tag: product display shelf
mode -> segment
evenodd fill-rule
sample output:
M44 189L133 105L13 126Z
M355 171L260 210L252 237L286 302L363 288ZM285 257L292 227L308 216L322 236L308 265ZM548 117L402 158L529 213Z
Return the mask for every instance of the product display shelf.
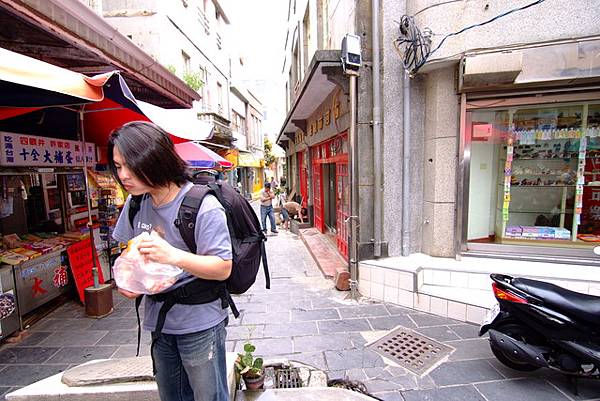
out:
M573 213L573 209L567 209L558 211L550 210L517 210L509 209L509 213L523 213L527 214L530 213L541 214L545 213L550 214L571 214ZM499 211L503 210L500 208L495 208Z
M596 186L583 184L587 139L585 135L575 138L549 138L542 147L537 143L519 143L517 134L508 138L505 146L500 148L500 163L498 172L499 200L496 210L500 217L496 222L496 237L503 243L507 243L527 245L533 242L545 245L558 244L572 246L579 242L583 248L590 244L576 238L582 207L582 194L584 186ZM547 200L560 199L560 209L556 203L547 210L543 208L528 209L522 204L527 203L529 192L524 189L541 190ZM516 224L510 227L515 229L519 227L536 232L530 238L509 236L507 232L510 220L518 222L532 220L529 224ZM560 216L557 228L532 226L533 218L537 220L536 215ZM553 235L564 236L567 215L573 215L569 241L562 238L548 238L543 236ZM579 141L579 153L566 148L572 144L566 141ZM577 204L567 210L567 200L571 195ZM517 199L522 208L511 208ZM513 113L509 113L509 127L513 122ZM589 158L598 158L595 154ZM554 191L561 191L553 196ZM531 153L531 157L524 155ZM532 218L526 217L530 213ZM547 230L550 234L543 231Z
M599 244L592 242L588 242L577 239L576 240L538 239L530 238L532 239L517 238L503 237L499 239L499 243L503 244L512 245L533 246L550 247L563 247L574 248L587 249Z
M112 239L112 232L118 216L119 212L114 200L114 191L110 188L99 188L98 209L98 219L99 223L100 239L105 242L104 248L109 266L108 269L111 280L112 278L112 265L114 261L119 254L121 250L118 243Z

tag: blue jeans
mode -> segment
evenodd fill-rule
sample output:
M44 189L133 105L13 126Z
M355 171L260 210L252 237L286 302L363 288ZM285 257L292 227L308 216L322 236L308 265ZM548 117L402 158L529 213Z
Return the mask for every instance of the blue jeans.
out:
M280 211L281 209L281 214L283 222L286 222L289 218L289 214L285 208L286 207L281 206Z
M194 333L179 335L162 334L156 339L152 349L152 354L156 371L156 380L161 401L229 401L227 380L225 343L227 319L209 329Z
M267 215L269 218L272 232L276 232L277 231L274 214L272 206L265 206L261 205L260 208L261 214L261 218L263 231L267 231L267 226L266 221Z

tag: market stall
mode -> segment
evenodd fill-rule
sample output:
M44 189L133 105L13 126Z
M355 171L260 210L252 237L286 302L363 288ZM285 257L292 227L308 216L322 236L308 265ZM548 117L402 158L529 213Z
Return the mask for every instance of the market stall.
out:
M2 264L11 266L18 304L17 312L21 317L60 295L72 289L74 279L85 285L78 275L69 272L75 261L69 258L69 248L81 242L88 243L82 248L91 254L92 250L87 226L88 212L92 215L93 221L97 223L98 209L88 210L86 203L86 189L83 171L83 158L87 157L91 165L95 163L95 147L92 143L85 146L86 157L80 142L4 132L0 132L0 154L2 196L1 200L0 231L2 242L0 257ZM109 271L108 263L99 264L101 282ZM98 254L104 253L104 247L96 243ZM99 230L99 226L94 223L93 230ZM62 152L63 158L57 158ZM94 203L99 203L95 196Z
M104 282L104 277L110 277L110 257L99 260L98 255L110 254L112 244L105 240L110 231L108 225L116 219L108 219L108 208L98 207L108 203L102 198L111 194L111 212L122 204L123 196L117 194L120 190L97 163L99 151L95 144L84 141L85 132L104 146L109 132L127 121L138 120L150 120L136 106L135 100L119 74L115 72L89 77L0 49L0 190L0 229L1 239L0 260L4 277L12 276L11 290L0 290L0 298L10 293L17 302L14 310L4 313L2 319L21 317L76 286L81 300L85 289L92 285L96 286ZM0 331L0 339L15 330L12 324L10 329ZM94 179L88 180L88 166L91 170Z
M111 261L119 254L120 246L111 240L111 232L126 195L106 170L106 144L109 133L129 121L157 121L170 134L175 144L206 136L208 125L197 118L192 110L166 110L137 102L117 71L89 77L54 66L0 48L0 235L0 279L0 305L10 305L0 308L0 338L6 337L15 326L6 320L25 314L76 286L81 302L85 288L96 287L109 278ZM177 113L177 118L167 118L167 113ZM186 131L182 131L181 121L186 121ZM201 160L197 155L192 160Z

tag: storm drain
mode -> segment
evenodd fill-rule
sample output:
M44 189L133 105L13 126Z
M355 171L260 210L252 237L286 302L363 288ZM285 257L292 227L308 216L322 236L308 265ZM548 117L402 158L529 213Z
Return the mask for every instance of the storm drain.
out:
M281 389L286 388L298 388L302 387L302 381L299 374L299 369L295 368L274 368L274 379L273 388Z
M453 348L433 340L407 328L400 327L368 346L373 350L379 354L397 363L408 370L418 375L422 375L453 351Z

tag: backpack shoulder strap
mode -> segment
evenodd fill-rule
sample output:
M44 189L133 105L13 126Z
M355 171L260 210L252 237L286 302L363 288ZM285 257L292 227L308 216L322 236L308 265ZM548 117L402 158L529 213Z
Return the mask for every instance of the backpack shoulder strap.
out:
M208 186L212 191L213 195L216 197L219 202L223 207L225 211L228 230L230 235L233 254L237 254L238 250L238 244L232 239L236 238L236 233L233 226L233 217L231 207L226 201L223 194L222 185L222 181L218 181L208 184Z
M131 198L129 205L128 213L128 217L131 227L134 228L134 224L133 224L135 216L139 211L141 207L142 198L146 195L144 194L140 195L132 195Z
M195 238L195 227L197 216L203 200L206 195L213 192L210 188L204 185L194 185L187 193L184 198L178 212L178 216L175 222L175 226L178 228L180 233L190 252L195 254L197 249Z

